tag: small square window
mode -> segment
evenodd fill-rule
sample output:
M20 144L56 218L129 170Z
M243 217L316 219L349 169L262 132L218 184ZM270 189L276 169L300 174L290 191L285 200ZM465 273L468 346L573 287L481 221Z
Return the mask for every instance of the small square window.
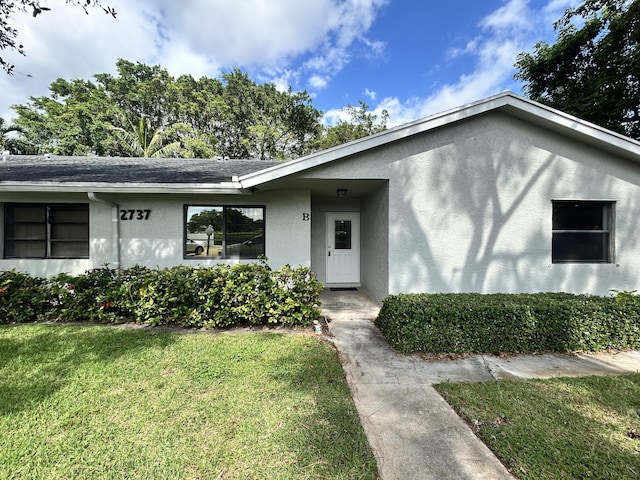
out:
M613 263L614 202L585 201L553 201L552 233L552 263Z
M89 258L89 204L4 204L4 258Z

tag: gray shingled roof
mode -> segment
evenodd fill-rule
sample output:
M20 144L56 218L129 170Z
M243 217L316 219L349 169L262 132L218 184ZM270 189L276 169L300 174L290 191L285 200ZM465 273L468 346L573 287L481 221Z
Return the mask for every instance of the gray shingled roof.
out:
M255 172L281 163L281 162L250 160L230 160L220 161L213 159L158 159L111 157L94 157L40 156L10 156L4 161L0 160L0 185L4 182L49 183L125 183L150 184L217 184L231 181L233 177Z

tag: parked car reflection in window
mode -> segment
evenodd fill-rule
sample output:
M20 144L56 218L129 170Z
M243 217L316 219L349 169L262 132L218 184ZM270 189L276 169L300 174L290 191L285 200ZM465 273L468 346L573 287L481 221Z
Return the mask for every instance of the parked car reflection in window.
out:
M226 258L255 259L265 254L264 228L265 206L204 206L185 205L185 257L202 256L212 258Z
M185 246L185 250L187 255L201 255L204 253L205 249L204 245L191 239L187 239Z
M264 254L264 235L258 235L241 243L228 245L226 251L228 257L253 258L257 258L259 256Z

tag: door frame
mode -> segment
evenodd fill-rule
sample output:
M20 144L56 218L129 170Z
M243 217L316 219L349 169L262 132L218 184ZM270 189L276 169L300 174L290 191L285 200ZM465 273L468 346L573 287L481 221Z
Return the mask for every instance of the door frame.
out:
M347 211L339 212L333 211L331 212L326 212L325 255L326 268L325 277L327 286L343 287L348 288L361 286L361 269L360 260L361 256L360 227L360 212L352 211ZM330 263L328 259L330 251L334 251L333 240L330 236L335 233L331 225L339 216L352 221L352 252L356 254L355 265L357 270L355 278L351 279L347 282L331 281Z

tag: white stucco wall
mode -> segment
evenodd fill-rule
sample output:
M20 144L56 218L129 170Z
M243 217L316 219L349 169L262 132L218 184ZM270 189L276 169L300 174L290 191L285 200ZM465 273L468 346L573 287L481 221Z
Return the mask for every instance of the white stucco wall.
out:
M361 215L361 285L381 300L387 293L416 292L516 292L559 291L608 295L612 289L639 290L640 254L640 165L498 112L492 112L433 130L297 174L281 181L275 189L247 195L101 195L105 199L118 203L118 209L151 209L149 221L118 221L122 267L139 264L154 268L184 264L211 265L217 261L183 257L184 205L265 205L266 256L274 269L286 264L313 266L324 280L327 211L359 211ZM613 264L551 264L552 199L615 201L615 254ZM97 202L90 202L90 260L0 260L0 267L46 276L63 271L76 273L115 262L111 206ZM89 202L87 194L52 194L0 193L0 202ZM343 200L331 195L331 189L322 190L318 185L335 180L350 192ZM347 181L374 180L359 194Z
M361 221L361 229L362 249L361 256L362 260L361 275L363 289L375 298L382 299L386 296L389 288L389 196L388 183L385 183L362 200Z
M311 220L310 216L311 210L311 197L308 190L284 190L279 191L260 193L255 194L256 198L264 198L267 203L266 224L267 235L266 240L266 255L272 268L279 268L287 264L294 266L311 266Z
M612 289L635 289L639 264L638 223L629 220L637 216L640 175L640 167L534 127L527 128L507 117L493 115L460 124L424 139L434 147L393 164L394 182L391 188L391 209L398 214L391 216L390 237L391 292L421 291L510 292L562 291L581 293L609 294ZM595 200L616 200L615 255L614 264L551 264L552 214L552 199ZM455 143L447 141L450 135L455 137ZM408 256L406 245L413 245Z
M303 173L304 178L388 178L388 259L379 259L388 263L389 293L412 292L518 292L559 291L608 295L612 289L633 290L640 287L637 277L640 265L640 166L500 113L489 113L433 131ZM613 264L551 264L552 199L616 201L615 256Z
M252 195L153 195L131 194L100 194L100 199L116 203L119 210L150 210L149 219L118 220L117 225L119 231L120 267L125 268L138 264L152 268L172 267L179 264L209 266L219 263L251 262L253 260L205 260L193 257L183 258L184 224L184 205L244 205L265 206L265 245L268 262L272 268L279 268L285 264L310 266L310 238L311 222L302 215L311 211L310 194L304 190L288 190L279 192L258 192ZM78 274L90 269L107 265L115 268L117 259L114 241L114 224L112 220L112 208L107 204L89 200L88 194L16 194L2 193L0 197L0 202L84 202L90 204L90 258L61 260L53 259L0 259L0 269L13 269L40 276L49 276L62 272Z

